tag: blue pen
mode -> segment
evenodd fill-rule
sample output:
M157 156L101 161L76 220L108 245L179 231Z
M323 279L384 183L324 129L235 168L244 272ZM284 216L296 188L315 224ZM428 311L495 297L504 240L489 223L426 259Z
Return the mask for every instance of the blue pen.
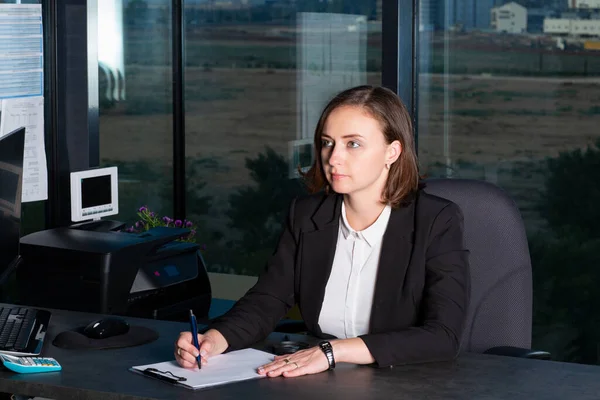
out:
M193 314L193 310L190 309L190 319L191 331L193 339L193 343L196 348L199 352L200 351L200 347L198 341L198 334L197 323L195 315ZM201 357L199 353L196 358L199 370L200 369L202 368L201 363Z

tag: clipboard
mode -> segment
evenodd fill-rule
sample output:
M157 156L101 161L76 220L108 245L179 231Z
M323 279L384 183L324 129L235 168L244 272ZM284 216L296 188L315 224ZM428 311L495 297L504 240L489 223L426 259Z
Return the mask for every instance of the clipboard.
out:
M257 374L257 368L273 361L274 355L269 353L253 349L244 349L216 356L210 358L209 362L200 369L188 369L180 367L175 360L131 367L130 371L177 386L195 390L247 380L265 378L266 376Z

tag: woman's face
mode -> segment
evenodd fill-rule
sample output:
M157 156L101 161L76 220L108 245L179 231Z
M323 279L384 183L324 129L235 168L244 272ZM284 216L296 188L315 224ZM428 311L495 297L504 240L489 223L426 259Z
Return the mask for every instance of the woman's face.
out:
M323 167L327 180L334 191L338 193L352 195L362 193L380 196L385 186L389 170L384 165L393 163L399 157L401 149L400 144L397 140L391 144L386 143L380 123L362 108L354 106L344 106L334 110L327 118L321 138L322 142L321 154Z

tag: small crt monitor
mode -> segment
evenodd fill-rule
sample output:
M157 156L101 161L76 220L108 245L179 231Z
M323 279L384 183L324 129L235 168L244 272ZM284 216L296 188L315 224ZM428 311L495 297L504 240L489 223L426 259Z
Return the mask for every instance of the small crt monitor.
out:
M98 220L102 217L118 214L118 174L117 167L109 167L75 172L70 173L71 203L71 218L73 222L77 222L87 220Z

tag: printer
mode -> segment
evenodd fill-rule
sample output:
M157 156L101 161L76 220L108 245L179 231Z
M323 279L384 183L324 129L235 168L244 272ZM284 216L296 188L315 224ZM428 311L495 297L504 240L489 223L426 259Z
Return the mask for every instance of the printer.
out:
M200 319L207 319L211 300L211 289L206 269L197 244L175 240L191 231L185 228L157 227L141 233L129 233L110 230L95 230L62 227L33 233L22 237L20 242L21 264L16 273L21 301L26 305L107 314L114 314L148 318L187 321L191 308Z

